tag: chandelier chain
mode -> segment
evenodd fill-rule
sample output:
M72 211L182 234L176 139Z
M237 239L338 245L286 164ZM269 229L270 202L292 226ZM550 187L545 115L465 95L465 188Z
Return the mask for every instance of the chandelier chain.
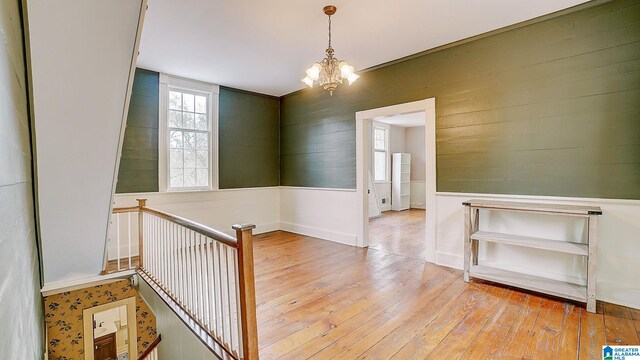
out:
M329 15L328 18L328 30L329 28L328 37L328 47L331 48L331 15Z

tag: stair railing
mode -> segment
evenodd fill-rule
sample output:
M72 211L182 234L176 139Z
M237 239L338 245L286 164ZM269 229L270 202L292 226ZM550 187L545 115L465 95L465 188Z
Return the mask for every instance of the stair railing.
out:
M224 233L182 217L146 207L146 199L138 199L138 207L116 208L112 211L116 220L115 232L120 235L122 225L126 224L128 234L126 244L131 244L131 213L137 213L138 218L133 230L138 236L137 252L129 250L125 255L125 266L121 266L120 252L116 261L107 259L104 273L126 270L133 267L147 281L153 282L155 288L159 288L185 313L216 342L214 352L222 351L223 358L242 359L258 359L258 353L252 231L255 225L241 224L232 226L236 233L236 238ZM118 217L125 213L129 221L121 223ZM118 246L125 243L117 234L116 239Z

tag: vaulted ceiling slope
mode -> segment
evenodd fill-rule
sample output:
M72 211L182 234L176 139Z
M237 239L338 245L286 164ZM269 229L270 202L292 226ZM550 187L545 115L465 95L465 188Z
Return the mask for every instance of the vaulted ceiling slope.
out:
M581 0L546 0L524 1L502 0L406 0L399 2L375 0L330 0L320 1L280 0L276 1L170 0L152 0L149 5L143 32L138 66L144 68L242 89L279 96L301 89L304 85L300 81L307 67L323 58L327 42L327 18L322 11L323 6L330 4L336 5L339 11L333 17L333 46L338 58L347 60L359 70L557 11L585 2Z
M27 3L36 148L36 167L39 220L45 287L56 282L80 279L98 275L102 267L119 142L126 96L142 5L142 0L82 1L70 0L29 0Z

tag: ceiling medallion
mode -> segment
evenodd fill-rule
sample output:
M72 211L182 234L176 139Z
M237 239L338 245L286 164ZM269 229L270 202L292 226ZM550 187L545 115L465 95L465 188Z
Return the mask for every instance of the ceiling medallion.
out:
M310 87L316 85L321 86L332 95L334 90L346 79L350 85L358 79L359 75L355 74L354 67L350 65L344 60L339 60L334 57L334 50L331 46L331 16L335 14L337 7L330 5L323 8L324 13L328 16L328 47L326 50L326 57L321 61L313 64L310 68L306 70L306 77L301 80Z

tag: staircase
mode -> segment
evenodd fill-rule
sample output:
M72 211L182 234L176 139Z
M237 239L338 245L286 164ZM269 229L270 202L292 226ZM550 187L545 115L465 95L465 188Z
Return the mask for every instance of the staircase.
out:
M146 207L146 199L138 199L138 206L113 209L112 228L102 274L135 271L218 359L258 359L252 232L255 226L242 224L232 226L236 233L235 238L219 231L173 214Z

